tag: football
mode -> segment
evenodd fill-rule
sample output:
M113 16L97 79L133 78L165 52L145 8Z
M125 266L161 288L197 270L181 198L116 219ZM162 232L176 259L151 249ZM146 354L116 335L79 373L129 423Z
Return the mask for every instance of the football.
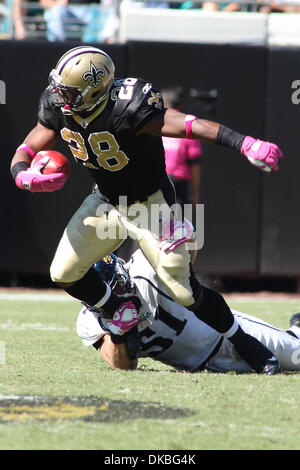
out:
M49 157L49 160L45 167L41 169L41 173L47 175L45 174L50 174L54 173L63 172L67 180L70 173L70 165L68 160L62 153L55 151L49 150L45 150L47 151L42 151L38 152L31 162L31 167L45 157Z
M252 157L247 156L248 160L254 164L255 166L260 167L263 171L267 172L271 172L272 170L272 168L263 161L256 159Z

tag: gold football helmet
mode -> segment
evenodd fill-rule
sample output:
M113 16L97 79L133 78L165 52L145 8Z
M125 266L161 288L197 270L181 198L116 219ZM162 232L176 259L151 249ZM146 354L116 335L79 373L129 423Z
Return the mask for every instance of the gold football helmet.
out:
M103 51L95 47L79 46L68 51L60 58L55 68L50 72L49 79L51 91L58 94L58 100L54 102L55 106L59 106L64 114L81 114L85 115L91 113L99 104L105 100L109 92L114 78L115 68L111 58Z

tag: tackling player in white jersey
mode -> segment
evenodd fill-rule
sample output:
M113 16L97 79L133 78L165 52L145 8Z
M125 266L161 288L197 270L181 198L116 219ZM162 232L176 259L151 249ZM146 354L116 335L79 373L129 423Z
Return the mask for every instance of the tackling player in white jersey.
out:
M250 372L251 368L238 354L230 341L196 317L190 310L174 302L167 293L163 285L159 281L155 272L140 250L137 250L126 265L113 254L94 265L101 276L116 290L133 293L140 298L142 305L137 319L130 311L120 318L105 318L84 306L79 313L77 320L77 332L85 346L93 345L113 368L135 369L139 357L150 357L178 369L193 372L205 369L221 372L232 370ZM300 314L288 331L284 331L256 317L232 310L234 316L245 332L253 336L267 347L277 358L280 364L280 370L300 371Z

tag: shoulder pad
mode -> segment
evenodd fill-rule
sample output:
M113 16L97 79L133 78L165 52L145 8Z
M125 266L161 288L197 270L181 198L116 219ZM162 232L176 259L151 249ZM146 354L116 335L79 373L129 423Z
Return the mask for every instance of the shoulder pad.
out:
M160 109L164 106L161 97L161 96L153 86L153 84L142 79L136 78L125 78L118 95L118 102L121 103L120 106L128 111L128 113L134 113L138 109L141 104L147 100L149 105L154 104L156 108Z
M132 78L130 77L122 79L116 79L114 82L114 87L111 92L111 98L115 103L109 121L109 125L113 123L116 125L124 119L131 119L132 116L136 116L139 118L135 120L137 127L150 112L163 110L163 102L161 96L151 83L139 78ZM134 124L132 120L130 124Z

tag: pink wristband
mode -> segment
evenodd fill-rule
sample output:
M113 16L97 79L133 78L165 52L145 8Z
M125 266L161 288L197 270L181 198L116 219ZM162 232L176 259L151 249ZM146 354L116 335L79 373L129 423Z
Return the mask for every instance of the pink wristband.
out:
M192 122L198 117L191 115L186 115L185 119L186 133L186 137L189 139L193 139L193 136L191 128Z
M31 158L34 158L36 154L35 153L29 146L25 144L21 144L16 150L16 151L20 150L24 150L28 153Z

